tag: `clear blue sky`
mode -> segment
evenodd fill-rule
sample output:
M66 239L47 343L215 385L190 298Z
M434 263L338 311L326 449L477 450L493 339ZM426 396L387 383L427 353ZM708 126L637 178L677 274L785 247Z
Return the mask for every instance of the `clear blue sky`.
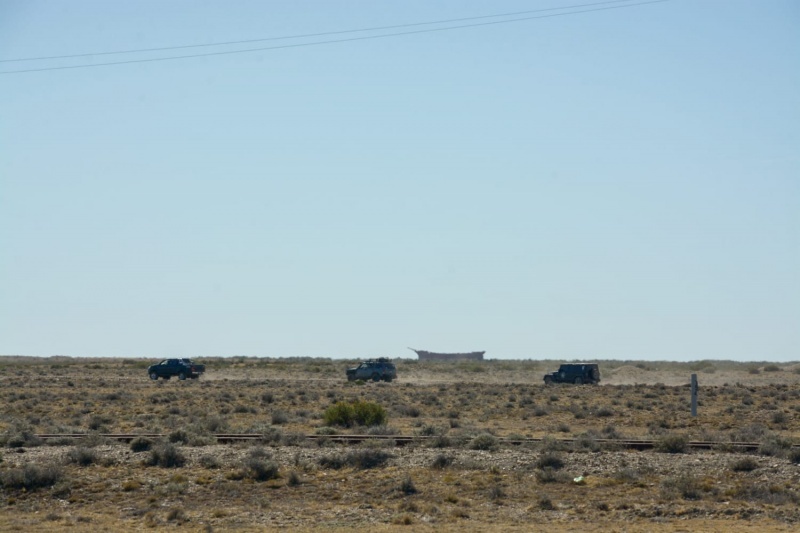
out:
M0 354L99 356L413 356L406 346L436 351L486 350L489 358L576 358L800 360L800 4L794 0L675 0L657 4L450 31L204 58L0 76ZM0 0L0 59L9 59L251 39L458 18L587 3L575 0L391 2L326 0L137 2ZM0 64L0 71L156 57L153 53ZM203 52L192 48L159 55Z

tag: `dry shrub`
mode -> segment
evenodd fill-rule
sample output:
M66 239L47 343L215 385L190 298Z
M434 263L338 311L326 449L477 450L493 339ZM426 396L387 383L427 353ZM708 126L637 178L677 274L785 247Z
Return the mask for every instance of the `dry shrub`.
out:
M638 483L643 476L643 472L639 469L627 467L624 467L614 472L613 477L616 480L620 482L631 483Z
M288 414L283 411L278 410L273 412L271 416L271 423L274 425L286 424L289 420Z
M702 498L703 492L700 481L695 476L685 473L684 474L669 477L663 480L661 484L662 490L662 496L670 500L675 499L677 494L684 499L689 500L698 500Z
M22 429L18 427L11 427L0 438L0 443L1 443L10 448L27 447L34 447L42 445L42 440L35 435L32 430L26 428Z
M244 477L258 481L267 481L273 479L277 479L279 476L279 468L274 462L251 456L245 460L243 471Z
M554 470L558 470L564 467L565 464L563 460L560 455L553 453L544 453L539 457L535 463L537 467L542 469L547 468Z
M569 445L559 440L549 436L545 436L541 441L539 445L539 449L543 452L565 451L568 449Z
M413 517L407 513L404 513L400 515L393 518L391 522L395 525L412 525L414 522Z
M667 434L656 441L655 446L656 450L663 453L673 453L671 454L685 453L688 449L688 439L685 435L675 434Z
M324 423L329 426L335 426L352 427L353 425L366 426L378 426L386 424L388 417L385 409L377 403L367 401L359 400L351 403L339 402L331 406L324 412L323 417Z
M343 468L347 465L347 461L344 455L340 454L333 454L331 455L323 456L318 459L318 462L321 467L331 469L338 470Z
M438 454L434 459L432 463L431 467L435 469L443 469L448 467L452 465L453 461L453 457L443 454Z
M299 486L302 482L302 481L299 475L296 471L292 471L289 475L288 479L287 480L287 485L292 487Z
M539 483L565 483L569 481L570 477L566 473L560 472L551 467L536 469L535 476Z
M792 462L794 464L800 464L800 448L793 448L793 449L789 451L787 456L788 460Z
M26 464L20 468L13 468L0 472L0 486L5 489L30 491L53 486L61 479L63 474L61 469L55 465L44 465Z
M490 451L495 450L498 446L498 439L494 436L488 433L484 433L475 437L471 440L469 444L469 448L475 450L479 450Z
M399 487L400 492L405 495L409 495L416 494L418 491L410 476L406 475L403 479Z
M775 424L781 425L785 424L789 422L789 415L782 411L776 411L771 417L771 421Z
M165 443L151 450L151 454L146 464L153 466L159 466L165 468L175 468L184 466L186 460L184 456L174 444L170 443Z
M131 441L130 446L130 450L133 452L139 452L148 451L152 448L153 442L151 439L144 437L136 437Z
M744 483L726 492L726 495L732 498L745 501L764 503L774 505L792 504L796 505L800 501L800 497L796 491L788 487L777 485L769 485L757 483Z
M452 443L451 439L444 435L438 435L429 440L428 443L431 448L446 448L451 447Z
M754 470L758 468L759 466L757 461L751 457L745 457L738 460L731 464L731 470L735 472L749 472Z
M758 451L759 455L777 457L786 457L792 449L792 443L790 440L784 439L774 435L769 435L759 447Z
M537 499L537 505L540 510L554 510L555 506L552 501L550 497L546 494L540 494Z
M489 499L496 502L500 500L506 496L505 492L500 485L493 485L489 490Z
M135 480L126 480L122 485L122 490L125 492L129 492L137 490L143 487L141 483Z
M183 429L179 429L172 432L168 435L168 439L170 443L178 443L187 444L189 441L189 437L187 432Z
M167 514L167 521L175 521L181 523L185 522L187 519L186 514L184 510L180 508L172 508Z
M68 452L67 457L67 461L84 467L94 464L98 460L97 453L92 449L84 447L76 447Z
M386 436L399 435L400 433L397 429L390 426L384 425L378 425L369 428L366 434L373 435Z
M574 451L579 452L599 452L602 448L601 444L597 440L597 435L593 432L588 432L580 435L575 439L572 446Z
M363 449L354 451L347 454L347 463L356 468L363 469L368 469L382 466L391 456L391 455L383 451L375 449Z
M332 469L340 469L348 466L359 469L367 469L379 467L386 463L392 456L384 451L377 449L363 449L350 452L345 455L341 454L335 454L319 458L318 462L322 467Z

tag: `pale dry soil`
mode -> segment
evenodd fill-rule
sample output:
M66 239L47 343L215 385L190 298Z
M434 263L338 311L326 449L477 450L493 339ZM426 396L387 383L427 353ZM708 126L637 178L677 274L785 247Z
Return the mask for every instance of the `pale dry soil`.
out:
M0 452L0 477L30 464L59 471L57 483L28 490L0 488L0 531L143 531L167 528L187 531L342 530L387 531L587 531L800 531L800 466L787 453L786 443L798 443L800 412L797 364L764 371L769 364L602 362L603 385L543 387L540 376L558 363L525 361L426 365L400 361L397 383L347 384L342 377L346 362L323 360L212 360L207 375L197 381L149 382L143 370L148 361L0 358L0 428L7 445ZM361 399L378 403L388 410L387 432L442 435L436 447L417 445L402 447L372 443L349 447L307 441L296 436L321 431L323 410L335 402ZM175 469L146 465L151 451L134 452L129 445L100 439L56 445L12 444L25 430L34 433L74 431L153 431L185 435L176 445L186 464ZM704 452L639 452L596 446L592 438L621 436L662 439L676 435L690 439L764 441L761 454L732 453L724 447ZM472 449L473 438L485 435L583 438L581 446L563 446L554 441L517 447L492 443L491 449ZM216 445L207 436L213 432L267 430L274 436L259 444ZM326 459L346 457L349 453L365 453L385 460L374 468L330 467ZM701 385L701 411L697 420L688 416L688 375L697 372ZM254 459L275 466L277 477L260 482L247 475L245 465ZM79 450L92 454L90 464L82 467L69 459ZM369 428L337 428L338 433L367 433ZM548 470L554 459L564 466Z

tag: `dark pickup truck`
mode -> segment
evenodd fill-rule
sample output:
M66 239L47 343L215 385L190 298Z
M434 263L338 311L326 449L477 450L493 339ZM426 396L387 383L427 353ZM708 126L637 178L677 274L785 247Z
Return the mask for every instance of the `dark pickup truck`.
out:
M189 359L166 359L157 364L151 365L148 369L148 375L153 381L159 378L168 379L176 375L180 380L185 380L186 378L197 379L201 374L205 372L205 365L197 364Z

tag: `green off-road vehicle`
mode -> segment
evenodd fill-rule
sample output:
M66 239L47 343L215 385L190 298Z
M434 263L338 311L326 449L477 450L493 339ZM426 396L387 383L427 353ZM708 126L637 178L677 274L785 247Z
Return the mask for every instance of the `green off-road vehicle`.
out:
M372 360L367 360L360 363L357 367L347 369L346 373L348 381L363 380L382 381L390 382L396 378L396 366L386 358L379 358Z
M562 364L557 372L550 372L544 376L544 380L545 384L560 383L589 384L597 384L600 380L600 372L597 364L591 363L572 363L568 364Z

